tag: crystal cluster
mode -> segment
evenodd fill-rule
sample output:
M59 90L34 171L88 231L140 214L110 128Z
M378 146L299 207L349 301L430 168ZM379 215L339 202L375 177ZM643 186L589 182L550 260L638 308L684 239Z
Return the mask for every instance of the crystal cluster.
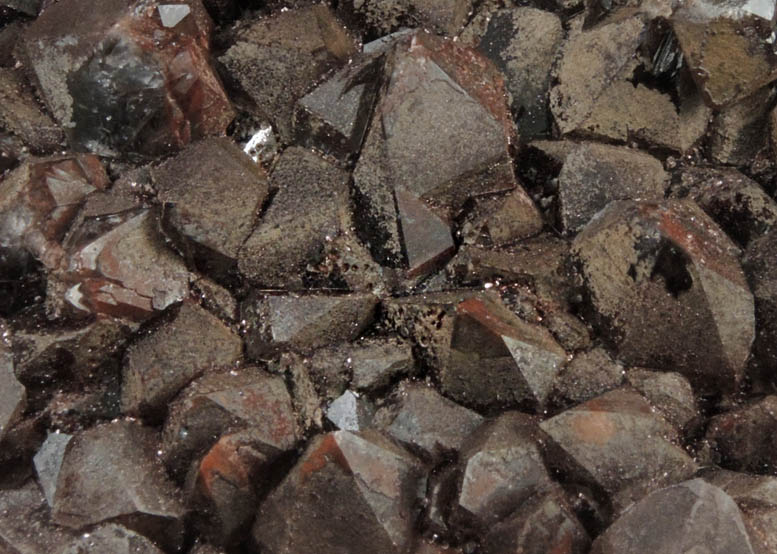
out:
M175 0L0 0L0 551L17 553L218 554L772 554L777 550L777 206L777 11L772 0L499 0Z

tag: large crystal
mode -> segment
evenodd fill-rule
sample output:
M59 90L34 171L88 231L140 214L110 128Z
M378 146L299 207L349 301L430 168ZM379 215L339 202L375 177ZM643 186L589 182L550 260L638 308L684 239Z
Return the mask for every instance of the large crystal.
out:
M439 394L434 389L419 383L403 382L396 390L394 394L395 401L375 416L385 427L388 434L430 459L440 458L457 450L461 447L467 436L483 422L483 418L475 412L457 404Z
M316 5L290 10L281 10L268 17L260 19L239 32L236 41L220 59L230 77L246 92L262 115L271 119L284 142L290 141L292 134L292 118L296 101L303 96L311 84L321 77L329 70L344 62L356 51L354 39L345 30L325 4Z
M491 13L484 10L470 24L462 35L465 41L475 43L477 49L485 54L505 74L505 85L511 96L511 108L521 139L526 140L550 134L552 120L549 113L548 94L551 83L551 70L563 38L562 23L557 15L531 7L518 7L510 9L504 9Z
M690 477L696 469L696 464L679 445L679 436L676 429L653 410L650 404L640 395L630 389L619 389L604 394L541 423L540 428L550 436L552 446L551 463L570 472L575 480L599 487L611 495L621 492L620 505L628 505L630 500L658 487Z
M58 276L65 285L64 299L71 308L82 313L100 313L141 320L185 298L189 292L190 274L182 259L164 245L159 233L157 215L151 210L134 210L106 217L98 216L86 219L69 238L67 246L70 255L67 269Z
M702 210L693 202L671 200L657 203L625 201L611 203L579 234L573 245L573 255L581 275L592 321L616 349L619 359L630 364L682 372L696 386L706 391L733 390L741 380L755 332L753 298L737 257L737 248Z
M655 492L633 506L619 518L593 543L592 554L634 554L648 552L659 554L700 551L711 554L754 554L740 511L733 499L721 489L700 479L694 479Z
M193 144L152 171L152 176L157 188L159 199L164 205L164 222L169 228L169 234L180 241L185 252L191 256L203 271L224 271L236 263L239 250L251 232L257 215L269 193L265 172L227 138L209 138Z
M322 294L296 295L287 294L249 297L241 306L241 316L246 323L246 343L248 356L258 359L265 359L285 350L309 351L324 346L357 338L373 320L377 298L370 294L326 295Z
M348 200L348 174L313 152L297 147L290 147L281 154L270 175L270 187L276 191L270 204L256 227L241 247L238 264L241 273L253 283L267 287L304 288L310 268L321 262L324 255L325 245L340 234L344 225L343 217L347 210Z
M374 432L355 433L347 431L338 431L316 437L284 480L261 504L253 530L253 537L263 549L279 554L312 554L321 552L322 544L332 551L351 552L373 551L389 554L406 552L414 535L413 528L420 494L425 484L425 470L417 459L385 437Z
M451 244L444 229L461 211L467 201L478 195L514 190L523 197L521 219L538 231L542 225L536 208L516 182L508 151L509 145L515 141L515 133L506 102L503 80L491 62L476 52L422 32L403 35L391 42L384 71L387 84L376 105L362 151L354 172L356 230L377 261L384 265L409 269L410 273L425 273L436 267L428 262L445 255ZM420 223L409 227L409 217Z
M168 401L194 378L208 371L232 367L242 356L243 341L217 318L199 306L187 302L181 306L175 318L133 344L126 354L122 386L122 407L125 413L136 415L158 415L166 409Z
M53 518L56 523L75 529L80 529L93 524L119 519L128 528L149 536L170 548L180 548L183 537L183 522L184 510L175 487L168 479L156 454L156 434L150 429L129 421L118 421L94 427L75 436L66 450L58 475L54 499Z
M777 78L777 54L774 43L775 23L775 7L773 2L766 0L732 0L725 2L714 0L694 0L683 4L676 10L671 19L673 29L677 37L685 59L699 88L710 105L718 108L746 97Z
M171 10L169 5L156 2L109 0L101 3L97 10L91 1L65 0L48 7L26 32L22 41L22 51L50 111L66 130L73 145L107 156L126 154L156 155L174 150L197 138L224 132L234 113L218 78L208 61L211 22L200 0L187 0ZM191 12L182 16L183 8Z

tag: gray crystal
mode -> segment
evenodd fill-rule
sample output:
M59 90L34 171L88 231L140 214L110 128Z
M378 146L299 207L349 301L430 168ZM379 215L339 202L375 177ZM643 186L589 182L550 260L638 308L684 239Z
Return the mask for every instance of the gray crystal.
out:
M476 429L467 440L460 454L457 496L454 507L454 527L472 527L481 532L503 519L529 499L552 490L554 486L543 460L540 448L537 421L523 413L508 412Z
M564 35L561 21L557 15L531 7L519 7L511 9L504 9L491 13L484 10L468 26L463 35L470 33L478 35L473 39L477 48L493 61L505 74L506 87L512 97L511 107L521 138L525 140L550 134L551 122L548 105L548 92L551 82L551 69ZM484 30L478 32L480 25Z
M164 205L164 223L170 227L169 233L174 239L181 238L183 251L190 251L201 270L209 272L230 269L237 259L239 250L252 231L256 216L269 194L267 177L262 167L254 163L230 139L213 137L195 143L151 171L157 189L159 199Z
M250 442L255 458L262 458L267 464L293 447L297 439L297 429L291 399L282 377L269 375L255 367L245 367L238 370L223 371L205 374L181 392L171 404L162 433L162 457L172 475L181 481L193 462L212 448L221 437L247 430L246 442ZM221 466L229 465L222 455L220 459L215 451L204 474L217 473ZM222 447L221 452L229 450Z
M523 321L498 301L470 298L456 305L456 317L453 323L448 352L439 369L439 376L442 390L458 401L481 407L496 407L526 405L539 409L545 405L556 377L567 361L566 353L545 328Z
M339 431L316 437L295 466L261 504L253 530L254 538L263 550L277 554L318 554L325 548L332 552L364 552L373 551L388 554L400 554L408 551L414 536L414 524L418 511L418 502L425 487L425 472L421 463L406 451L382 435L370 431L360 432Z
M369 427L372 415L366 401L354 392L347 390L339 397L331 403L326 413L327 419L339 429L350 431L359 431Z
M501 521L490 527L483 540L483 554L546 554L550 553L567 554L588 554L590 546L590 540L584 527L574 512L558 491L543 495L535 495L522 504L517 510Z
M348 202L348 184L349 174L310 150L294 146L284 150L274 165L270 177L270 187L276 191L263 216L240 248L238 266L241 273L254 284L264 287L281 288L288 290L307 288L307 276L310 270L321 263L326 245L342 233Z
M73 538L74 534L70 531L52 523L50 513L44 497L38 485L34 479L30 479L19 488L0 490L0 543L3 553L16 554L31 554L52 553Z
M302 145L313 147L342 160L347 160L358 151L361 146L374 106L376 94L381 82L380 75L383 69L383 56L367 56L366 59L357 58L323 82L300 100L294 119L295 134Z
M327 295L321 294L294 295L286 294L247 298L241 308L241 317L247 322L246 346L249 357L261 359L285 350L307 351L340 342L356 339L372 321L378 298L370 294Z
M12 426L17 421L25 407L26 403L26 388L18 381L14 372L14 365L13 354L0 344L0 441L6 435Z
M167 402L193 379L206 372L230 367L242 357L243 344L241 338L214 316L196 304L184 303L173 320L144 336L128 350L123 370L121 403L123 412L130 414L159 416L167 407Z
M558 177L560 222L563 229L568 232L577 232L598 212L614 200L661 200L664 196L664 190L668 177L659 160L647 154L627 148L594 143L579 143L571 146Z
M577 354L558 377L554 389L561 398L577 403L584 402L594 397L616 388L622 384L625 372L622 365L612 360L603 348L595 348L589 351Z
M404 251L407 259L408 275L412 276L428 272L437 265L442 265L452 253L454 249L454 245L449 226L440 218L424 205L420 199L404 189L395 189L395 195L400 225L400 229L403 237Z
M688 430L694 423L698 423L699 409L691 384L684 376L674 372L660 372L647 369L634 368L630 370L627 375L628 382L647 399L665 418L679 429Z
M777 437L771 432L777 421L777 395L768 395L758 400L714 416L709 421L706 437L713 447L723 467L740 471L755 472L774 472L777 467Z
M412 372L414 365L414 360L410 345L405 342L386 340L378 340L363 343L353 348L349 357L353 375L352 382L355 388L361 390L372 390L388 384L394 376Z
M72 435L57 432L55 433L50 433L34 457L34 463L39 482L43 490L46 500L50 507L54 507L54 501L59 473L64 457L66 449L72 438Z
M159 4L158 9L159 15L163 26L169 28L175 27L179 23L190 13L191 9L187 4Z
M396 403L377 415L375 419L384 422L387 432L396 439L421 452L427 457L434 458L459 449L468 435L483 422L482 416L443 397L432 388L422 384L402 383L395 392Z

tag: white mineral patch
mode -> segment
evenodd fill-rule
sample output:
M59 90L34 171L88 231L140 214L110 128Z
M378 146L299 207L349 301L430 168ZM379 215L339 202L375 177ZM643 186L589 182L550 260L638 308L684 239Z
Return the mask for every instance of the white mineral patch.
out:
M272 127L268 125L263 125L257 132L253 134L244 147L244 152L250 156L253 160L253 161L258 163L268 149L272 147L274 140L272 132Z
M164 4L158 6L158 10L162 24L165 28L173 28L185 18L189 14L191 10L189 6L185 4Z
M72 305L78 309L85 311L89 311L89 308L82 302L83 298L83 294L80 290L80 284L77 284L69 289L65 294L65 299Z

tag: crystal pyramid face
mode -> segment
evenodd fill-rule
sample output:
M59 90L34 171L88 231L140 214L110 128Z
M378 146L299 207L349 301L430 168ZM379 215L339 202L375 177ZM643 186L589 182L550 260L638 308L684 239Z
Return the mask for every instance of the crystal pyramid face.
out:
M358 231L378 262L389 267L403 267L411 278L435 268L434 259L445 255L450 243L444 227L459 214L464 204L480 194L515 190L516 194L525 196L507 162L509 145L515 139L506 104L504 86L487 61L470 51L420 32L398 36L387 44L383 71L386 84L376 102L370 126L354 172L354 184L361 209L357 215ZM526 217L532 218L537 212L529 199Z

